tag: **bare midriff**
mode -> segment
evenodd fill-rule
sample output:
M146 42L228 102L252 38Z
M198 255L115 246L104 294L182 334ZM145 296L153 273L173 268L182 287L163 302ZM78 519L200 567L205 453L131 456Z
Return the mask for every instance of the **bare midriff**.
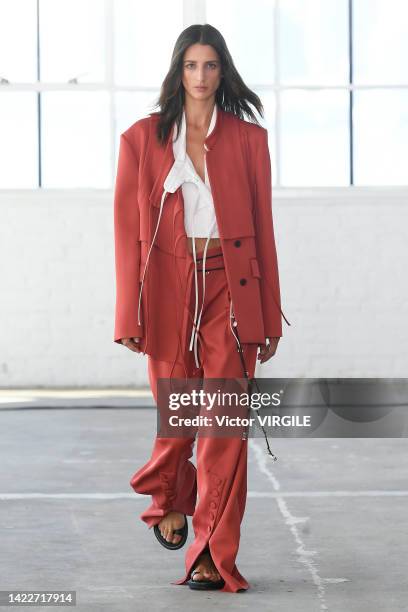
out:
M197 253L204 250L206 242L207 242L207 238L195 237L195 247ZM219 238L209 238L207 250L221 245L221 242ZM188 237L188 248L190 253L194 252L193 251L192 237Z

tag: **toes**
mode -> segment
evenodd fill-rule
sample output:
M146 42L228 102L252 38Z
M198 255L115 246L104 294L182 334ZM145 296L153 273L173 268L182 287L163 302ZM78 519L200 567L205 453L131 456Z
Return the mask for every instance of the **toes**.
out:
M212 575L211 569L207 568L205 568L203 572L203 573L207 579L211 579L211 575Z
M165 523L162 518L162 520L158 525L159 530L162 537L165 538L166 530L167 528Z
M196 567L195 570L194 576L192 576L192 581L211 581L216 582L222 579L218 571L211 568L201 567Z
M192 580L201 581L210 581L217 582L221 580L221 576L211 558L203 557L202 562L198 563L194 569L194 576L192 576Z
M165 527L160 530L160 531L163 538L170 543L176 544L180 542L182 538L182 536L178 534L173 535L173 531L170 527Z
M158 525L160 533L163 539L170 543L177 544L182 540L182 535L178 534L174 534L174 529L179 528L179 525L175 526L171 526L171 521L170 524L164 520L168 518L170 519L173 517L169 517L166 515Z
M195 574L194 572L193 580L200 581L202 581L206 579L206 569L201 566L197 566L194 570Z
M201 572L195 572L193 578L192 576L193 581L197 581L197 582L201 580L200 575L201 577Z

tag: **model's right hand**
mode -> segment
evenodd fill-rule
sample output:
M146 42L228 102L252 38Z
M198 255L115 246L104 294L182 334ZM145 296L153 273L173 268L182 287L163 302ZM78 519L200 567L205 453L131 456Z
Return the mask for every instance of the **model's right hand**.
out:
M140 348L140 344L141 338L137 337L133 337L135 338L125 338L121 339L122 344L132 351L140 353L142 349Z

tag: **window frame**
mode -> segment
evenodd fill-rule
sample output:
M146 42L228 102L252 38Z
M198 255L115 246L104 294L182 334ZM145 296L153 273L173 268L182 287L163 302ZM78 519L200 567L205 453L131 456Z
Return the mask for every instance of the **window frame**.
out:
M349 83L340 85L306 84L295 84L285 85L280 82L279 65L279 5L283 0L274 0L274 33L275 83L268 85L249 83L250 88L262 92L275 92L274 132L270 142L270 149L276 152L275 171L273 189L279 198L281 194L290 199L293 195L309 198L311 193L316 197L341 194L345 198L350 191L359 197L366 191L371 195L371 190L376 189L387 194L408 191L408 185L366 186L354 186L354 162L353 153L354 129L352 117L354 92L370 89L407 89L408 84L385 84L377 83L357 85L353 83L353 5L355 0L348 0L348 37ZM348 124L349 136L349 185L326 187L317 185L312 187L306 186L289 187L281 185L281 93L291 89L307 91L336 89L349 92ZM39 18L39 0L37 1L37 81L33 83L0 83L0 93L2 88L12 91L37 91L37 111L38 121L37 125L38 159L38 186L33 190L59 191L58 189L44 188L42 184L41 151L41 93L51 91L104 91L109 93L110 115L109 135L110 148L111 188L106 190L97 188L85 188L79 191L109 191L113 188L116 171L116 155L115 148L116 138L115 93L120 92L157 92L158 87L133 86L115 85L114 80L114 0L104 0L106 20L105 27L105 81L100 83L49 83L40 81ZM183 27L196 23L206 23L206 0L183 0ZM76 188L64 188L60 191L78 192ZM1 192L10 192L10 189L0 189ZM27 192L26 188L20 191ZM17 188L12 191L21 190Z

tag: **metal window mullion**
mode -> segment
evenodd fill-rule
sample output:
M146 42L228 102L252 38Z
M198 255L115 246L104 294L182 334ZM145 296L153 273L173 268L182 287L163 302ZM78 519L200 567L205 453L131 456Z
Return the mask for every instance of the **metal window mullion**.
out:
M206 0L183 0L182 6L183 16L183 27L185 28L193 24L202 23L202 24L206 23Z
M42 188L42 134L41 111L41 90L37 90L37 140L38 162L38 188ZM40 49L40 0L37 0L36 23L37 39L36 43L37 63L37 82L39 83L41 79Z
M279 16L280 12L279 5L279 0L275 0L274 9L274 47L275 69L274 92L275 90L275 146L276 168L276 180L275 187L280 187L281 183L281 98L280 94L281 90L280 83L280 65L279 42Z
M350 84L349 93L349 162L350 182L350 186L354 186L354 131L353 120L354 88L351 87L353 83L354 76L353 75L353 0L348 0L348 35L349 39L348 43L349 63L349 86Z
M110 137L110 157L111 179L111 185L114 185L115 171L115 148L116 126L115 99L114 72L114 16L115 18L113 0L105 0L105 87L107 88L109 96L109 115Z

